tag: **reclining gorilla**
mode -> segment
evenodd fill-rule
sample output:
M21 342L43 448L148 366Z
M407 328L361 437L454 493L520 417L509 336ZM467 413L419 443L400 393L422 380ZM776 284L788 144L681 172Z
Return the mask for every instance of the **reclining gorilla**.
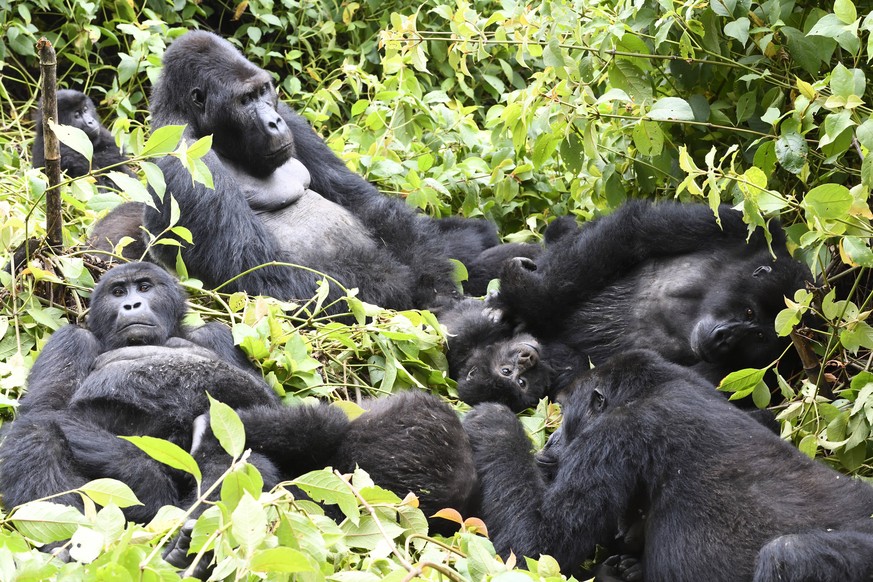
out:
M644 349L612 358L609 362L581 375L565 403L563 423L536 458L530 453L530 442L517 418L501 404L480 404L463 420L473 449L481 487L482 514L498 552L536 557L542 552L556 557L566 575L575 572L598 544L609 545L625 519L641 510L647 517L644 529L644 579L651 581L683 580L781 582L860 582L873 577L873 488L812 460L721 397L703 378Z
M789 342L775 335L774 319L787 297L812 279L809 269L789 256L781 226L771 222L772 253L760 228L746 241L748 231L740 213L725 207L719 209L720 226L708 206L693 204L630 202L613 213L550 245L537 260L518 258L506 263L501 274L499 295L491 302L540 341L562 343L598 364L612 355L634 348L652 348L669 360L695 369L716 384L728 373L744 367L764 367L778 358Z
M181 214L179 224L191 230L195 244L183 246L182 254L189 272L212 288L241 275L222 288L227 291L242 290L289 300L312 298L319 276L306 269L283 266L256 267L279 260L327 273L347 288L358 288L360 299L389 308L426 307L438 296L454 296L453 270L440 232L432 219L418 214L402 200L381 195L372 184L350 171L303 119L278 100L270 74L245 59L229 42L209 32L191 31L173 42L164 55L162 74L152 93L151 110L154 129L170 124L187 124L186 139L193 140L213 134L213 148L203 159L212 174L215 190L194 183L178 159L168 156L159 162L168 186L162 201L155 195L157 209L146 210L145 223L150 232L161 232L170 222L170 196L177 200ZM175 248L160 245L153 249L159 261L175 265ZM339 289L332 284L329 300L341 296Z
M163 504L184 505L193 502L195 487L187 475L156 462L118 435L147 435L166 439L193 453L207 485L219 477L230 461L214 439L206 438L196 419L208 411L206 392L236 409L246 425L247 443L254 450L249 460L260 469L266 486L330 465L347 472L360 463L376 482L403 494L410 490L420 495L423 509L433 512L446 505L463 511L472 495L474 471L466 436L454 411L436 397L418 392L399 395L374 403L373 410L350 423L342 410L328 405L285 407L236 347L228 328L214 322L193 330L182 326L186 298L180 286L163 270L149 263L129 263L106 272L93 292L87 329L72 324L55 333L34 364L16 421L3 428L4 439L0 445L0 492L7 508L78 487L98 477L112 477L130 485L143 504L124 510L129 520L148 521ZM59 501L81 507L79 495L66 495ZM416 454L396 458L396 450L415 449Z

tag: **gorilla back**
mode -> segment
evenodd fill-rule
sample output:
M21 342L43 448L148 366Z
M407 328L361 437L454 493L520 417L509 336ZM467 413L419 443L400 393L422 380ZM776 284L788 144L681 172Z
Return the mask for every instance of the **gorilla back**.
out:
M419 215L401 200L382 196L372 185L349 170L303 120L278 100L270 75L244 58L229 42L207 32L192 31L177 39L165 53L163 74L154 89L152 101L153 127L188 123L187 137L194 140L213 133L213 149L203 159L213 175L215 190L194 183L179 161L169 156L159 162L168 186L163 201L155 197L159 212L148 208L145 219L147 229L160 233L170 222L170 195L177 200L181 214L180 223L191 231L195 244L183 246L183 257L191 273L213 287L234 279L223 288L229 291L241 290L290 300L309 299L321 277L310 270L326 273L348 289L357 287L363 300L391 308L425 307L439 294L453 294L452 269L433 221ZM154 249L162 262L173 264L176 251L169 246ZM341 289L331 284L330 300L342 296ZM306 267L267 265L275 261Z

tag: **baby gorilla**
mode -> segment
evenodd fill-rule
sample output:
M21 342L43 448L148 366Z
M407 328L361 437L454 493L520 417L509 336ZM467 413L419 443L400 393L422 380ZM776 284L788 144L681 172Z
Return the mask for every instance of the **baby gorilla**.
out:
M873 577L873 487L840 474L806 456L727 401L703 378L646 350L627 352L580 376L565 405L563 423L536 460L530 451L530 442L517 418L505 406L480 405L464 418L481 484L482 512L497 551L535 557L542 553L554 555L567 575L577 571L584 558L591 557L597 544L609 544L627 516L647 515L644 532L646 581L688 580L778 582L860 582Z

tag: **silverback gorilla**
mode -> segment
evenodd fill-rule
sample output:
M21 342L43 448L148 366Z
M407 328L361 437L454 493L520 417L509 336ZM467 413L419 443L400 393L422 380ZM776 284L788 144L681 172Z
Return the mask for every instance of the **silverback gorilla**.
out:
M163 201L154 196L158 210L146 209L145 225L152 232L161 232L170 221L170 196L177 200L181 213L180 223L191 231L195 244L183 246L182 254L189 272L212 288L243 274L223 288L293 300L311 298L320 277L309 270L283 266L255 267L278 260L325 272L347 288L358 288L361 300L391 308L426 307L438 297L454 296L453 270L435 221L417 213L402 200L381 195L374 186L348 169L306 122L278 100L270 74L245 59L229 42L209 32L191 31L173 42L164 55L162 74L153 91L151 105L153 130L168 124L187 124L186 137L190 140L213 134L213 148L203 159L212 173L215 190L194 183L178 159L168 156L159 162L168 186ZM174 265L176 249L160 245L153 249L160 261ZM330 299L340 297L340 290L332 284Z
M654 352L641 349L618 356L579 377L564 406L564 421L535 460L530 451L530 442L517 418L504 405L480 404L463 420L473 449L481 487L482 514L498 552L537 557L541 552L555 556L566 575L577 571L584 559L592 556L596 544L608 545L629 515L646 514L643 555L646 581L863 582L873 577L873 488L812 460L727 401L695 372L665 361Z
M774 319L784 304L783 296L790 296L812 278L808 269L789 255L781 226L771 222L772 253L760 228L749 237L740 213L723 206L719 210L720 226L708 206L695 204L631 202L611 214L548 246L536 260L514 258L502 268L499 295L491 302L540 341L562 343L597 364L618 353L635 348L652 348L669 360L694 369L716 384L730 371L746 367L763 367L777 359L788 343L774 334Z

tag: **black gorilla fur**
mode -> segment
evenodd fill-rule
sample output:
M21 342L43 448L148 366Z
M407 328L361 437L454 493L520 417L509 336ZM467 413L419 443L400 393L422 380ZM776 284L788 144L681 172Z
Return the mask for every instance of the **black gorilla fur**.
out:
M431 513L445 506L464 511L473 495L475 471L466 434L453 410L434 396L412 391L371 402L371 410L351 423L340 409L328 405L284 407L234 344L228 328L215 322L192 330L182 325L186 301L183 290L165 271L150 263L128 263L106 272L93 292L87 329L70 324L54 334L32 368L17 420L4 427L0 455L0 492L7 508L84 485L95 478L111 477L129 484L144 505L124 509L127 518L145 523L164 504L184 506L194 500L194 483L184 474L155 461L118 435L146 435L164 438L193 453L207 485L217 480L231 460L199 420L209 409L206 393L235 408L246 426L247 443L253 450L250 460L261 471L266 487L328 465L349 472L358 464L370 473L374 481L401 494L412 491L420 496L422 509ZM81 507L81 498L74 493L55 500Z
M181 213L180 223L191 231L195 245L185 245L182 253L190 273L212 288L266 262L281 261L304 265L331 275L348 288L358 287L362 300L391 308L425 307L439 296L455 294L453 270L434 220L418 214L402 200L383 196L368 182L348 169L304 120L278 101L270 74L245 59L229 42L209 32L191 31L173 42L163 57L164 68L151 96L152 129L171 124L187 124L186 137L190 141L213 133L213 148L203 159L213 175L215 190L194 183L177 158L169 156L158 162L168 183L163 202L154 197L159 210L147 209L145 223L150 232L161 232L170 219L170 195L177 200ZM313 296L319 277L307 270L270 265L244 275L223 288L226 292L239 290L286 299L306 299ZM158 259L167 264L175 264L174 247L154 247ZM331 299L341 295L332 285Z
M274 402L276 397L234 345L229 329L215 322L193 330L182 326L186 298L180 286L163 270L149 263L129 263L108 271L95 288L87 321L88 329L71 324L55 332L30 371L27 394L21 399L18 419L3 429L5 438L0 446L0 490L7 508L80 486L95 478L113 477L130 485L144 505L125 509L128 519L148 521L163 504L181 504L193 491L193 485L183 474L155 461L118 435L147 435L167 439L187 450L192 447L194 419L208 410L206 391L234 408ZM216 478L224 468L212 465L210 458L200 458L204 481ZM78 495L68 495L60 501L81 507ZM260 463L267 481L275 482L268 463Z
M58 123L75 127L85 132L93 145L93 153L91 165L83 155L60 143L61 167L70 177L80 177L94 170L115 166L115 170L133 175L132 171L124 163L127 159L120 151L111 134L100 122L94 103L89 97L80 91L66 89L57 91ZM41 109L35 114L36 128L36 136L33 143L32 154L33 167L45 166L44 139L42 123L43 115ZM113 183L104 175L96 177L99 185L114 187Z
M632 348L652 348L676 363L692 367L714 382L740 367L764 367L780 356L788 341L775 335L774 318L784 306L783 295L790 296L812 278L808 269L788 255L783 229L774 222L770 224L773 258L761 229L757 229L746 244L748 232L740 213L723 206L719 209L720 227L708 206L693 204L631 202L573 235L560 237L535 260L513 259L503 268L499 295L493 303L540 341L562 343L598 364L610 356Z
M859 582L873 575L873 488L812 460L741 411L732 406L701 377L646 350L630 351L580 376L565 405L563 424L536 459L530 452L531 444L518 420L507 408L496 404L479 405L463 420L473 449L481 487L483 516L498 552L535 557L544 552L555 557L565 573L573 573L599 544L609 544L625 519L640 510L647 515L644 532L646 581L678 580L781 582Z
M112 253L123 237L129 237L134 240L123 247L121 254L123 258L132 261L140 260L146 257L146 246L141 228L145 205L138 202L125 202L112 210L95 224L91 232L88 242L90 248L108 253Z

